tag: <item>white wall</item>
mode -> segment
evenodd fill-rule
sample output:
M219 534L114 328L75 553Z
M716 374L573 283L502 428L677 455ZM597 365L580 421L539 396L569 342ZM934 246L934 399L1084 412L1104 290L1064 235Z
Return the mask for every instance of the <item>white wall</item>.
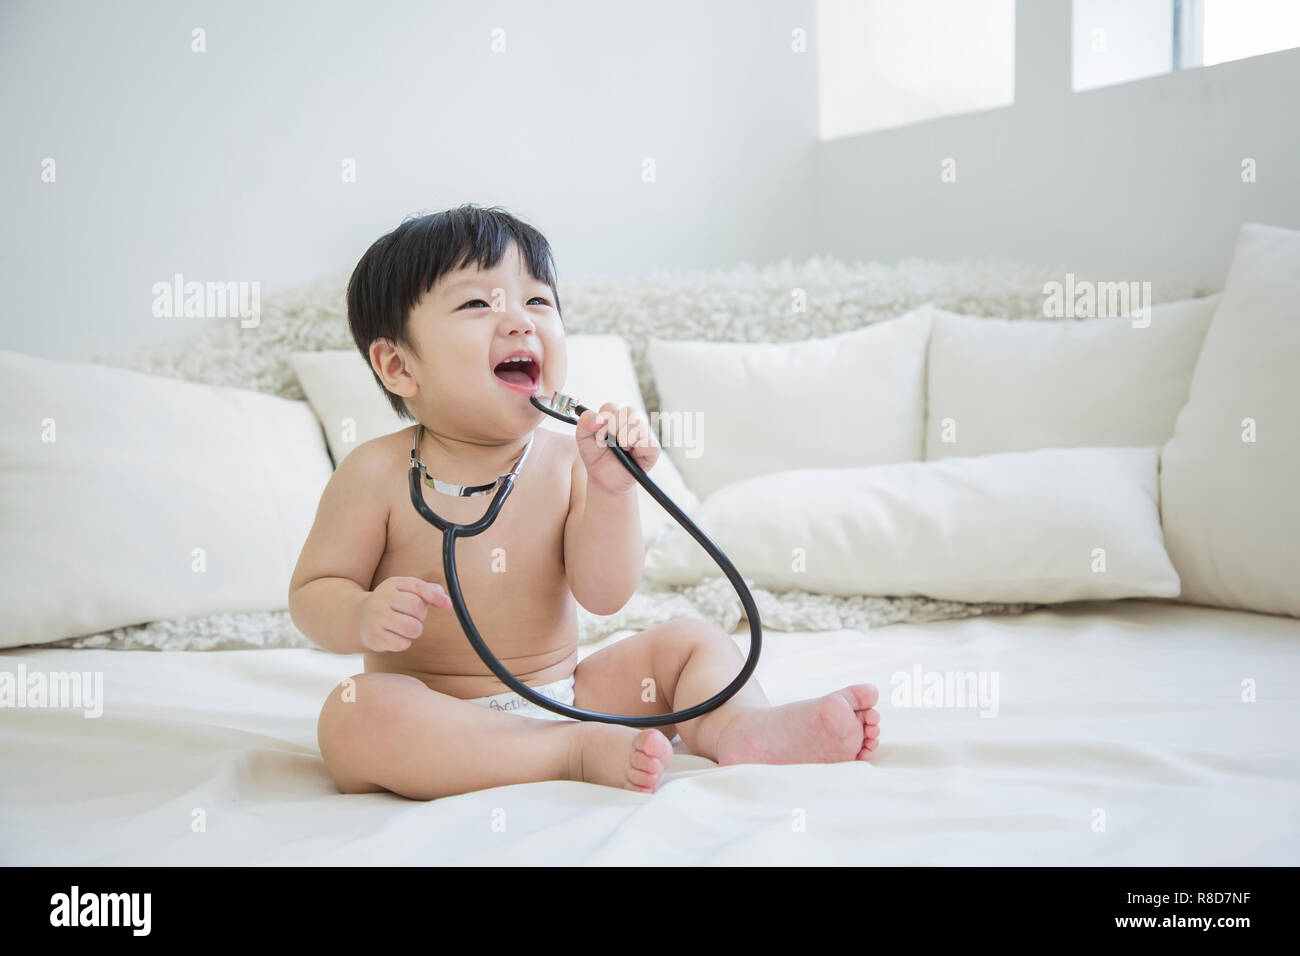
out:
M407 215L470 201L505 205L538 225L553 243L561 275L643 275L660 268L725 266L807 256L816 123L814 54L791 52L791 29L815 27L813 0L656 0L654 4L524 0L470 5L463 2L142 2L100 3L9 0L0 5L0 209L0 281L5 289L0 348L75 360L124 350L205 320L153 318L151 286L178 273L198 281L260 281L263 294L353 266L368 244ZM340 182L344 157L356 158L358 183ZM207 53L190 52L192 28L206 29ZM41 183L41 162L56 159L56 183ZM506 53L491 53L492 29L505 29ZM644 157L655 159L657 182L641 182Z
M0 5L0 211L1 348L76 360L123 351L205 320L153 319L151 286L177 273L201 281L259 281L264 293L351 268L369 243L408 214L470 201L506 205L537 223L555 244L561 276L645 275L656 269L719 267L828 253L852 260L995 255L1051 264L1099 279L1142 279L1173 273L1221 283L1237 226L1246 219L1300 227L1300 127L1292 120L1300 87L1300 50L1075 94L1070 89L1070 0L1023 0L1018 5L1015 105L826 143L818 143L814 0L670 0L653 4L517 0L487 4L394 0L383 3L86 3L10 0ZM798 26L809 32L810 53L791 53L790 33ZM340 182L342 158L356 158L359 182ZM207 53L190 53L190 30L207 30ZM1258 183L1240 182L1241 159L1257 160ZM957 159L958 182L940 182L940 161ZM490 53L492 28L505 27L507 53ZM44 157L57 159L57 183L39 181ZM641 183L641 161L656 159L657 183Z
M1017 6L1016 102L1014 106L827 142L817 152L816 248L842 257L894 261L907 255L946 259L967 255L1007 257L1054 266L1097 280L1189 278L1215 288L1222 284L1239 224L1247 220L1300 228L1300 126L1294 119L1300 94L1300 49L1078 93L1071 92L1070 0L1020 0ZM1242 183L1240 165L1246 156L1256 159L1258 182ZM941 182L941 162L949 156L956 160L957 182Z

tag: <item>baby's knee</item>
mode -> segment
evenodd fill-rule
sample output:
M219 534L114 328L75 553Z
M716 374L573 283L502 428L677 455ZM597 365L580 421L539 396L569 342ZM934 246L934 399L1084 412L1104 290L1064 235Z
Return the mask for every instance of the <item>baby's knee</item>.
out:
M665 626L666 631L671 635L673 639L688 645L730 646L734 648L734 642L729 634L716 624L705 620L689 618L679 618L668 622Z
M360 673L344 679L332 690L322 707L318 720L318 745L327 769L338 787L344 793L372 792L384 789L367 780L363 765L374 749L375 735L391 724L394 713L412 693L426 688L421 682L408 675L373 673Z
M655 661L666 668L680 671L688 661L702 654L713 660L738 656L740 652L731 636L719 626L704 620L689 618L678 618L660 625L660 638L655 647Z

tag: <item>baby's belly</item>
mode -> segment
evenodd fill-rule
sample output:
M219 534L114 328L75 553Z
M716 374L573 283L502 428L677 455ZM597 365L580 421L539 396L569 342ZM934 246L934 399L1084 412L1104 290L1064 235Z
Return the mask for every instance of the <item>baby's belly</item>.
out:
M485 643L512 673L530 686L566 678L577 666L577 606L565 576L562 547L563 513L560 508L540 509L526 493L484 533L456 543L457 570L466 607ZM365 654L365 670L411 674L438 692L462 698L482 697L508 690L477 655L462 630L454 609L429 607L421 634L406 651ZM397 509L390 525L388 547L373 576L376 583L393 576L414 576L446 587L440 537L430 535L417 515ZM453 520L466 520L468 515L452 515ZM511 521L527 515L527 522Z
M470 644L451 609L430 608L423 633L403 652L365 653L365 671L401 673L416 677L432 690L460 698L482 697L503 692L508 689L485 665ZM471 601L467 606L481 636L503 665L520 680L532 687L565 678L575 671L578 658L576 611L556 622L520 621L517 617L514 624L493 615L478 616Z

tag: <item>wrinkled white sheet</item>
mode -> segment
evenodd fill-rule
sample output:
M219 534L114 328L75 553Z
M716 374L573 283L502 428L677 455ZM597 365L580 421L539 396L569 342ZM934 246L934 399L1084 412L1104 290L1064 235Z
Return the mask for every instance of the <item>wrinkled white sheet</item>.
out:
M872 681L881 686L883 743L873 764L719 767L680 752L658 794L643 795L569 781L519 785L426 803L389 794L339 795L327 776L316 745L315 717L334 682L360 669L360 659L301 649L186 653L37 649L0 652L0 669L103 671L104 715L89 720L76 710L0 708L0 862L8 864L1040 864L1300 864L1300 620L1145 601L1080 604L1019 616L894 625L870 632L770 633L757 675L774 704L824 693L851 682ZM978 708L897 707L891 676L922 670L998 673L998 716L981 719ZM206 832L192 830L195 808L205 811ZM1245 680L1255 680L1256 702L1242 701Z

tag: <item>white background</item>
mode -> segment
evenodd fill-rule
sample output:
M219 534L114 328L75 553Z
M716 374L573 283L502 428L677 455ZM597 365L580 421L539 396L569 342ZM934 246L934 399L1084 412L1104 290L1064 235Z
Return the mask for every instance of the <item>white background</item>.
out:
M1212 287L1223 279L1238 224L1247 219L1300 227L1299 132L1293 119L1300 82L1300 50L1078 93L1072 92L1069 0L1017 4L1015 105L824 143L818 139L817 14L815 0L588 2L176 3L135 1L111 4L13 1L0 3L0 279L5 289L0 348L76 360L128 350L204 320L153 318L151 286L178 273L198 281L260 281L263 295L322 275L348 272L369 243L408 215L470 201L505 205L542 228L555 247L561 277L648 274L657 269L725 267L826 253L849 259L991 255L1049 263L1101 281L1190 275ZM1240 183L1242 158L1257 159L1258 183ZM791 53L791 30L808 30L809 53ZM190 52L192 28L207 30L207 53ZM45 157L57 160L57 184L39 181ZM940 182L940 163L956 158L958 182ZM356 159L358 183L341 183L343 158ZM492 29L505 28L506 53L491 53ZM641 182L643 158L655 159L657 182Z

